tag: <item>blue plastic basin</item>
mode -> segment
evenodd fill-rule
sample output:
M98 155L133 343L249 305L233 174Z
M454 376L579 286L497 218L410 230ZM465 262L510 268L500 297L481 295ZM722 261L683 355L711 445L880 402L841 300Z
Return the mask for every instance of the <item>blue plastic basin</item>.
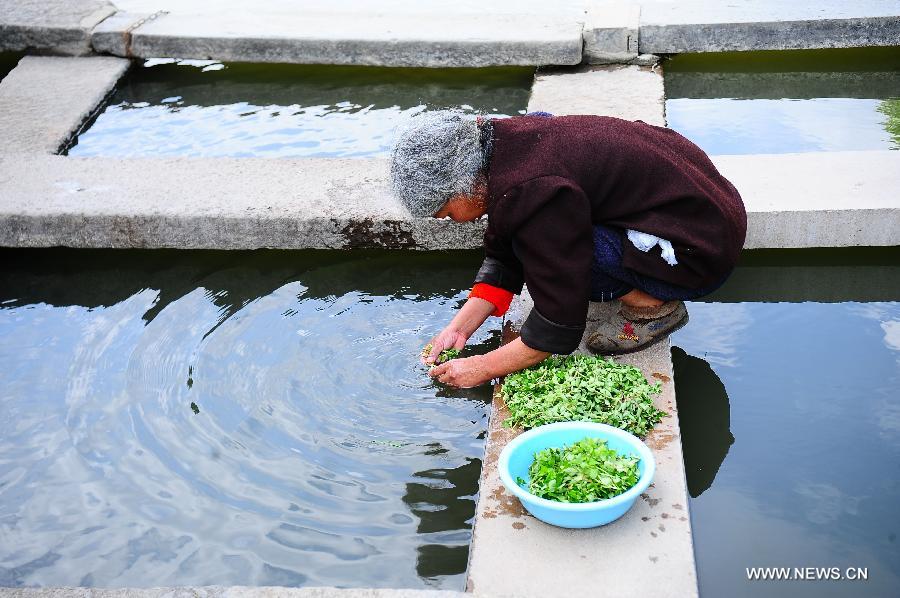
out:
M609 425L589 422L564 422L540 426L525 432L510 442L501 452L498 468L501 480L508 490L515 495L532 515L547 523L564 528L587 528L601 526L617 519L629 510L641 493L645 491L652 481L656 466L652 452L640 439L629 433ZM606 440L608 446L621 454L639 456L639 478L637 484L622 494L612 498L588 503L565 503L539 498L515 483L517 477L530 481L528 471L538 451L552 447L561 448L579 441L586 437L591 437Z

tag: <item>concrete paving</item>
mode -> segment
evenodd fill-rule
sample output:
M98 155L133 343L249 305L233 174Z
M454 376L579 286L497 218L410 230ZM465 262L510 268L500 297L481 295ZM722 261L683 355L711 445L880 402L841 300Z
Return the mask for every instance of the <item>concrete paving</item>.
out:
M665 126L664 109L664 92L662 72L659 68L634 66L588 66L572 69L543 69L536 76L528 106L529 111L543 110L555 115L578 114L597 114L635 120L640 119L650 124Z
M684 0L677 2L646 2L641 4L640 52L659 54L759 50L774 50L900 45L900 0L819 0L815 2L785 2L769 0L748 0L724 3L699 0Z
M386 165L382 160L324 159L275 160L235 158L185 159L122 159L24 155L0 155L0 246L41 247L60 245L73 247L196 248L240 249L263 248L362 248L443 249L480 247L485 222L462 225L432 218L413 219L386 190Z
M113 57L46 57L24 56L18 64L0 83L0 129L3 133L3 143L0 147L0 153L57 153L80 127L94 112L129 66L129 61Z
M380 247L422 249L480 248L485 222L461 224L430 218L413 219L387 191L385 161L377 159L365 160L315 159L279 160L237 158L145 159L77 158L20 154L0 156L0 246L42 247L60 245L75 247L294 248ZM900 152L877 151L713 157L718 168L740 189L748 210L747 248L879 246L900 245L900 217L895 192L900 186Z
M296 11L277 16L264 13L235 14L218 12L214 15L163 14L137 27L124 21L122 33L131 28L128 55L146 58L161 56L243 62L286 62L290 63L436 67L560 64L578 64L581 60L581 22L549 16L489 14L473 15L434 14L423 15L367 13L349 16L330 13L319 14ZM109 41L115 32L104 26L98 41L101 50L116 51Z
M524 511L518 500L503 487L496 470L500 452L521 430L502 427L501 423L509 414L497 387L494 397L480 483L480 492L470 554L468 581L470 591L494 593L504 592L523 597L576 596L668 596L685 598L698 594L686 485L669 346L668 340L646 350L616 359L640 368L648 380L661 382L662 392L653 402L669 414L645 439L657 462L657 472L653 484L621 519L602 527L584 530L569 530L545 524ZM504 327L504 343L513 340L533 305L527 292L518 298L508 314ZM585 339L602 322L615 314L617 303L591 303ZM587 351L584 340L579 352Z
M813 247L884 246L900 245L900 200L896 191L900 188L900 151L879 151L803 153L795 154L717 156L712 158L717 167L740 191L748 211L748 231L745 248L790 248Z
M115 12L115 7L105 0L8 0L0 3L0 51L15 51L34 50L67 55L85 55L91 53L90 36L91 30L104 19Z
M472 596L461 592L403 589L342 589L326 587L314 588L258 587L229 587L207 586L203 587L124 588L118 589L84 588L0 588L0 598L462 598Z

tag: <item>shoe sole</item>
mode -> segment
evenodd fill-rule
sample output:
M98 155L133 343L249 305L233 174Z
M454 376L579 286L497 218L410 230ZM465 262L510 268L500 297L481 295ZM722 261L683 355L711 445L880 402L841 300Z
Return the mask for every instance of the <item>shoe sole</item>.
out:
M686 311L684 317L678 321L668 333L655 338L648 343L632 348L605 353L605 355L621 355L633 353L645 350L670 337L672 333L673 333L685 326L689 320L689 315Z

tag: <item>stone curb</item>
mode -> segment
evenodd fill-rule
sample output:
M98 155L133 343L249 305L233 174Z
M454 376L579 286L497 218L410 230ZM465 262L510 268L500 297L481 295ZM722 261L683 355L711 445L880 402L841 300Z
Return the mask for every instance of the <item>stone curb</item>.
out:
M406 67L473 67L550 64L577 65L582 59L581 23L530 16L481 15L448 17L364 15L352 20L331 15L311 14L293 15L277 20L262 18L230 20L226 17L209 18L191 15L163 14L135 26L141 15L128 15L104 25L95 32L95 49L121 55L147 58L160 56L242 62L364 65Z
M129 60L113 57L52 57L24 56L18 64L0 83L0 128L3 132L4 140L0 153L37 153L54 154L62 150L77 131L102 105L104 99L128 68Z
M580 63L650 64L655 54L900 45L900 3L895 0L862 0L851 4L824 0L824 7L790 6L771 12L752 4L719 7L690 1L677 4L620 0L587 0L582 16L540 14L426 15L372 13L348 20L346 13L308 13L269 15L249 12L240 16L172 14L141 15L118 12L105 0L48 0L21 0L0 6L0 50L35 50L68 55L84 55L92 51L124 57L171 57L246 62L275 62L435 67L476 67L510 65L572 65Z
M864 47L900 45L900 16L851 19L814 20L756 23L730 23L675 25L641 25L640 30L640 51L646 53L667 54L765 50L791 50Z

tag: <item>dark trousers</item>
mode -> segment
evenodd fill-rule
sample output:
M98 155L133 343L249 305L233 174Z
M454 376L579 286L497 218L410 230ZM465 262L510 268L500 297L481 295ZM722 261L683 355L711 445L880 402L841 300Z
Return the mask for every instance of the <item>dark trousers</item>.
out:
M619 298L636 288L662 301L681 300L690 300L709 294L724 283L725 279L712 286L699 289L692 289L671 284L655 278L644 276L622 265L622 243L630 243L625 235L625 231L601 225L594 225L594 256L591 272L591 301L609 301ZM655 248L651 252L660 250Z

